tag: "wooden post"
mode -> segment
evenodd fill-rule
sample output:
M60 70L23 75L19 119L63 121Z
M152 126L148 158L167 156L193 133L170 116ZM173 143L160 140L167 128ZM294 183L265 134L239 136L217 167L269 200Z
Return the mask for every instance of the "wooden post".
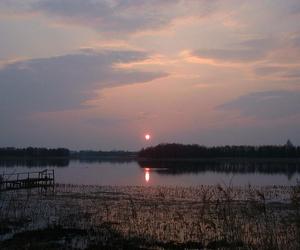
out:
M15 189L30 188L38 187L42 187L46 189L48 186L52 186L54 191L55 176L54 169L50 170L45 170L43 171L19 173L12 174L8 174L9 178L5 180L5 174L2 175L0 181L0 192L3 191Z

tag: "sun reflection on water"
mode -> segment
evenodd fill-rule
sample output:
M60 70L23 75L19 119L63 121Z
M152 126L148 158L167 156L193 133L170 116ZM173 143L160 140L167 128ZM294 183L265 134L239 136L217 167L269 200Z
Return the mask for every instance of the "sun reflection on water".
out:
M145 168L145 180L147 184L150 180L150 169L149 168Z

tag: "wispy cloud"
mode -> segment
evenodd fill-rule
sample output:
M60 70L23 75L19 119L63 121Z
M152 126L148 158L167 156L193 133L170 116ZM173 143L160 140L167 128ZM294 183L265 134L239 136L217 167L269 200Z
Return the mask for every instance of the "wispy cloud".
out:
M300 66L292 66L294 65L288 66L283 65L281 66L264 66L256 67L254 70L256 75L264 77L270 77L280 79L295 79L300 78Z
M260 119L271 119L284 118L300 114L300 92L296 91L276 90L277 91L256 92L245 95L217 107L217 109L227 111L236 111L240 112L242 116L249 116L254 117Z
M248 40L235 44L230 45L226 48L208 49L201 49L195 50L192 54L200 59L209 59L217 61L234 62L250 62L257 61L263 59L270 50L274 47L274 43L271 39L267 38L260 39L254 39Z
M159 72L151 72L121 69L116 69L113 64L120 63L126 63L143 60L147 59L147 54L137 51L88 51L49 58L27 60L13 63L7 65L0 70L0 109L2 113L26 113L72 109L80 107L82 103L91 97L95 90L121 85L147 82L165 76L167 73Z
M87 26L102 32L120 35L128 34L153 29L158 29L172 22L174 19L192 15L197 16L204 16L210 13L214 8L216 0L209 1L201 0L196 1L192 0L150 0L146 1L134 0L30 0L24 1L16 0L10 1L4 0L0 5L4 6L14 11L39 13L47 15L53 20L56 19L64 22L67 24L74 24Z

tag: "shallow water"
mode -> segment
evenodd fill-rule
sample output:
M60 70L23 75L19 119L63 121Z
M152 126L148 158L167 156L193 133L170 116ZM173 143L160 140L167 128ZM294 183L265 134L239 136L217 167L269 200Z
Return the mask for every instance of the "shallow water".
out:
M215 184L232 185L295 185L300 178L300 164L296 162L291 163L287 162L258 163L245 161L237 163L225 162L220 163L212 162L181 162L158 163L139 163L135 161L89 161L69 160L61 162L45 162L41 161L19 162L1 162L0 167L0 172L11 173L34 171L40 171L46 168L55 170L55 179L56 183L73 184L98 185L113 185L124 186L131 185L154 186L158 185L179 186L211 185Z

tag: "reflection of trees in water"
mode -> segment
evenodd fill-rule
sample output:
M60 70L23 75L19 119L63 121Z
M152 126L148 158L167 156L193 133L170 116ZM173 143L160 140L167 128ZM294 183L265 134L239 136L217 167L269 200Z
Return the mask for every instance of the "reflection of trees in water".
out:
M65 167L69 166L70 160L67 158L63 158L65 159L18 159L4 160L0 160L0 167Z
M0 167L67 167L69 166L71 162L75 162L92 164L94 163L99 164L103 163L108 162L112 164L124 164L133 162L135 160L128 158L107 158L103 157L105 158L82 158L78 159L66 158L51 158L47 159L43 158L39 159L6 159L0 160Z
M225 173L254 173L277 174L284 174L290 177L296 173L300 173L300 161L294 160L289 161L285 160L236 160L207 160L199 161L153 160L139 160L138 163L141 168L150 168L151 170L160 174L173 175L188 173L199 173L207 171ZM71 162L75 162L93 164L99 164L107 162L113 164L129 164L137 161L133 159L127 158L93 158L71 159L67 158L59 159L55 159L22 159L0 160L0 167L68 167Z
M138 161L140 167L145 168L153 168L153 172L154 171L160 174L167 174L174 175L186 173L199 173L208 171L226 173L258 173L275 174L279 173L284 174L291 176L296 173L300 173L300 161L281 161L243 160L219 160L197 161L156 161L146 160L144 161Z
M81 163L104 163L106 162L114 164L127 163L135 162L135 160L131 158L121 158L123 157L117 158L108 158L105 157L101 158L83 158L77 159L75 160Z

